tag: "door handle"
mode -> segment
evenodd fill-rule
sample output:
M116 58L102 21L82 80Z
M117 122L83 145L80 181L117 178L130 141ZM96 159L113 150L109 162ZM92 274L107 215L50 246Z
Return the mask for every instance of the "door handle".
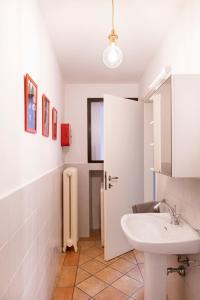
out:
M108 186L109 188L110 190L113 186L110 182Z
M118 178L120 177L113 177L109 176L109 181L116 180L120 179Z

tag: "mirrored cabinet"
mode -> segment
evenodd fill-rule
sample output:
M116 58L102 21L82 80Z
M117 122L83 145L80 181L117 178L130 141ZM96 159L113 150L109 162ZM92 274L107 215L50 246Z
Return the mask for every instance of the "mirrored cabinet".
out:
M154 171L168 176L177 177L191 177L196 178L200 177L200 75L171 75L156 91L151 98L153 101L153 138L154 160Z

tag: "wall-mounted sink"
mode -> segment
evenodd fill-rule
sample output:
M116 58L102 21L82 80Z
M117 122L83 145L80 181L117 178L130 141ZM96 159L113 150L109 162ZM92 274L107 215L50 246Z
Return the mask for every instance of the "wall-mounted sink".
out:
M189 225L185 222L181 220L179 225L174 225L170 224L171 216L167 213L147 213L143 214L132 214L124 215L121 220L121 226L128 240L133 246L134 248L144 252L145 256L145 287L144 300L166 300L166 290L167 268L168 267L167 262L168 255L173 254L185 254L200 253L200 235Z
M174 225L170 224L170 215L167 213L159 213L161 214L153 213L146 213L144 214L130 214L122 216L121 225L123 230L130 243L134 246L133 247L144 252L156 253L163 254L179 254L200 253L200 237L198 233L189 225L185 222L181 220L179 225Z

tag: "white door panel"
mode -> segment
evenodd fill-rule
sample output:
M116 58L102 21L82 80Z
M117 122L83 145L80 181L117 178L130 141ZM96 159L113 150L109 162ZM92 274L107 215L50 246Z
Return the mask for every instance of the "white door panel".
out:
M108 260L113 258L130 250L131 247L124 236L120 224L121 217L125 214L132 212L132 205L139 202L143 202L144 193L143 188L143 134L143 104L137 101L106 95L105 94L104 99L104 169L109 179L109 176L120 178L111 181L107 180L107 189L104 190L104 195L105 241L105 259ZM109 189L109 183L113 185Z

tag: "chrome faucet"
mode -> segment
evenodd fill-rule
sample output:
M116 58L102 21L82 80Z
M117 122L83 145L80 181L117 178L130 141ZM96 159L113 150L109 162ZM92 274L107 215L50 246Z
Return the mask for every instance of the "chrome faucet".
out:
M171 221L170 223L174 225L179 225L180 223L179 214L176 213L176 206L174 206L174 208L165 200L167 199L163 199L157 203L154 207L154 209L157 209L161 204L165 204L169 211L171 217Z

